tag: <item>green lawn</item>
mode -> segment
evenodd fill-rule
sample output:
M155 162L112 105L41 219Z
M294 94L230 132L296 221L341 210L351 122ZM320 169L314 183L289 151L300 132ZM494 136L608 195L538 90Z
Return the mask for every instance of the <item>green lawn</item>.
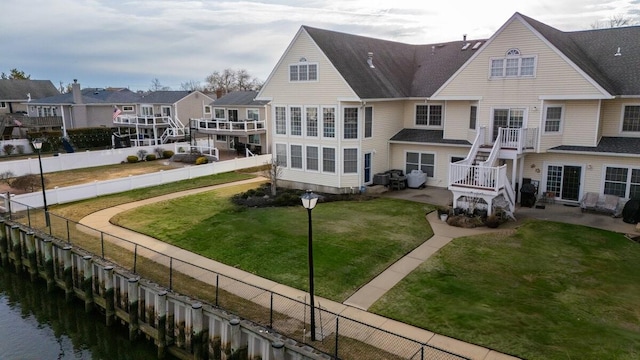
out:
M401 282L374 305L371 311L442 334L529 359L640 359L640 245L618 234L586 227L542 221L531 221L520 227L514 235L487 235L456 239Z
M213 191L154 204L122 213L112 219L114 223L139 231L167 242L286 285L301 289L308 289L307 237L308 233L307 211L301 206L281 208L237 208L230 203L228 190L224 193ZM314 263L316 294L337 301L344 301L360 287L404 255L432 236L432 231L425 218L425 213L433 209L427 205L401 200L382 198L368 201L360 201L320 203L313 211L313 229Z

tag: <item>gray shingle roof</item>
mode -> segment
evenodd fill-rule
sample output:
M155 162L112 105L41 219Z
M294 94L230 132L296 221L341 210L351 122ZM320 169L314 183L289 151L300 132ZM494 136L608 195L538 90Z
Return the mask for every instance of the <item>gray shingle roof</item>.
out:
M253 106L262 106L268 103L268 101L260 101L254 100L258 93L255 91L235 91L225 95L218 99L213 102L213 106L224 105Z
M140 102L144 103L157 104L173 104L184 98L194 91L155 91L150 93L146 94L141 97Z
M140 103L141 95L131 91L128 89L110 89L86 88L81 90L84 105L85 104L135 104ZM51 105L67 105L74 104L73 98L73 94L70 92L55 96L39 99L31 102L34 104Z
M581 152L594 153L630 154L636 154L640 155L640 138L620 137L602 137L597 146L593 147L564 145L559 146L549 149L555 151Z
M640 26L633 26L614 28L589 30L572 32L563 32L523 15L518 14L573 62L612 95L640 95ZM620 47L620 56L614 56Z
M390 98L423 97L431 96L460 66L474 54L476 50L461 50L464 42L460 41L429 45L413 45L303 26L304 29L311 37L360 98L365 99ZM373 64L376 68L371 68L367 62L369 52L373 52ZM468 41L474 43L478 41Z
M466 140L443 139L443 130L437 130L415 129L405 128L393 136L389 141L402 142L429 143L441 144L460 145L470 146L472 144Z
M33 80L11 79L0 79L0 100L5 101L16 101L27 100L28 98L27 94L30 94L31 99L36 99L53 96L59 94L58 89L48 80Z

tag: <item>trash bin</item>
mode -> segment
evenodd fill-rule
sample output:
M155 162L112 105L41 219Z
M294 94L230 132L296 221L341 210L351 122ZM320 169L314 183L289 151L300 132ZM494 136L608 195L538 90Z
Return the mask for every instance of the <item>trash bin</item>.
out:
M520 202L521 206L531 207L535 206L537 189L536 188L533 184L529 183L524 183L526 184L523 184L520 190L521 196L521 200Z
M625 223L636 224L640 221L640 199L630 199L625 205L622 212L622 216Z

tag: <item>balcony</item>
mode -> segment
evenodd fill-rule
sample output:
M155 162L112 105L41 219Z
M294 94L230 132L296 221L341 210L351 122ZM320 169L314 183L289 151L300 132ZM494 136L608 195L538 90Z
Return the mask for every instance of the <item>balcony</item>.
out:
M170 124L171 118L167 116L141 115L121 115L113 119L113 124L117 126L166 126Z
M533 151L536 147L536 143L538 136L538 128L500 128L501 134L502 132L500 147L505 150L516 150L516 152L521 153L529 151Z
M495 167L491 167L479 165L471 165L467 164L460 162L450 164L449 181L449 189L456 188L464 188L470 191L481 191L489 193L497 193L507 185L510 185L506 175L507 169L506 165Z
M36 128L49 128L62 127L63 125L62 116L53 116L33 117L29 117L25 116L23 117L17 118L21 123L23 127Z
M222 134L233 135L266 133L266 121L262 120L248 120L232 121L213 119L192 119L192 124L198 131L213 134Z

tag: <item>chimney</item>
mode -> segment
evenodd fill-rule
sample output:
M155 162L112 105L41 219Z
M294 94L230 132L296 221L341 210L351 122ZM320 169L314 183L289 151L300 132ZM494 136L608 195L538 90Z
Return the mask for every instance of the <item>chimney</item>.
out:
M221 98L223 94L223 89L219 88L215 90L216 98L217 99Z
M466 42L467 36L467 34L463 34L463 41Z
M368 52L368 57L367 62L370 68L375 68L374 64L373 63L373 52Z
M82 104L83 102L80 85L76 79L73 80L72 88L73 102L76 104Z

